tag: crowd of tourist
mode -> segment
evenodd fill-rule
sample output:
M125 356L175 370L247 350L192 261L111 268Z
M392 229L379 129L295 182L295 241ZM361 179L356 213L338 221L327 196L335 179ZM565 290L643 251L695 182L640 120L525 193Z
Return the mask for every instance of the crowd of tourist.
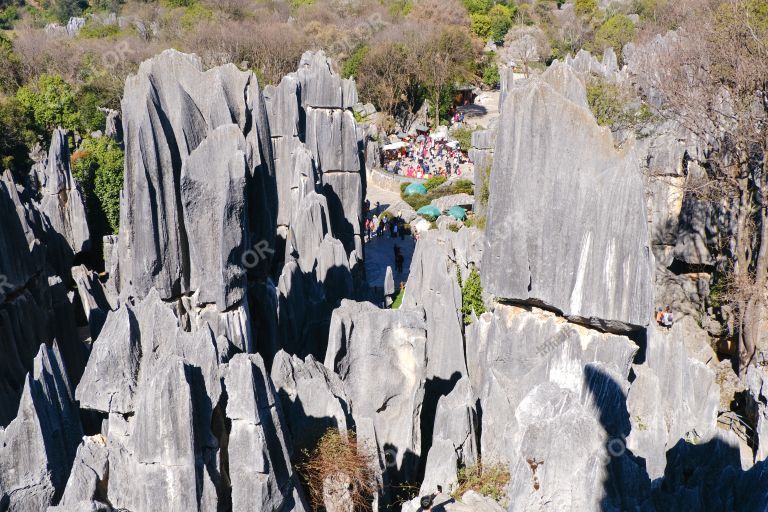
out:
M422 135L414 140L403 141L402 147L385 152L385 159L384 168L389 172L411 178L424 179L436 176L442 176L449 177L455 175L460 176L471 170L472 164L461 150L457 142L448 142L442 138Z

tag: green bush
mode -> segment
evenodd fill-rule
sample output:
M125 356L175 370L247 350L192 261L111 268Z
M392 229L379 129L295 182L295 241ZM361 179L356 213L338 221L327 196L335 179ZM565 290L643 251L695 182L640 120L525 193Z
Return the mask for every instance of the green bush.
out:
M395 0L389 5L388 10L389 14L395 17L404 17L408 15L412 11L413 7L413 2L410 0Z
M402 305L403 300L405 292L405 287L402 287L397 294L391 306L389 307L392 309L399 309Z
M617 14L607 19L595 32L594 42L596 49L603 50L609 47L613 48L617 55L620 63L623 61L622 52L623 47L634 39L636 32L635 24L626 16L622 14Z
M358 71L361 64L368 53L369 49L368 45L359 45L344 62L341 71L342 77L345 78L353 77L358 75Z
M625 112L627 108L627 100L619 88L614 84L600 80L593 80L587 86L587 101L591 110L600 126L619 127L623 126L626 120Z
M471 216L464 221L464 225L468 227L476 227L482 231L485 231L486 225L486 216L476 216L478 217Z
M189 30L201 21L212 19L214 15L213 11L207 7L203 5L195 3L186 9L186 10L179 20L181 25L184 29Z
M113 139L106 137L85 139L79 148L72 154L72 172L85 194L88 209L89 225L92 231L99 239L104 235L117 233L119 227L120 191L123 185L123 165L124 159L123 152Z
M471 28L472 32L480 38L486 40L490 38L492 30L492 21L489 15L480 13L470 14Z
M499 69L497 64L493 63L485 66L483 73L482 80L485 85L489 87L496 88L499 86L501 79Z
M120 27L115 24L103 24L91 18L86 23L84 27L79 32L78 36L87 39L96 39L112 37L118 35L121 31Z
M495 4L488 13L490 20L490 37L497 43L502 43L506 35L513 23L513 17L516 11L516 8L511 8L501 4Z
M463 179L456 180L451 186L451 194L458 194L463 193L472 195L473 193L474 186L471 180L461 178Z
M598 10L598 4L597 0L575 0L574 7L575 7L575 11L579 16L586 17L590 18L596 14Z
M53 4L51 10L52 13L60 22L65 23L72 17L80 15L88 6L87 0L56 0Z
M491 9L494 4L494 0L462 0L462 2L470 14L482 14L487 13Z
M44 74L37 78L37 83L19 88L16 94L16 98L31 121L34 129L39 135L50 136L50 132L59 126L69 131L79 131L81 127L81 118L77 105L75 93L71 86L59 75L52 75Z
M473 266L465 283L462 283L461 274L457 269L458 277L458 281L462 294L462 313L464 324L467 325L471 323L473 310L477 317L486 311L482 296L483 291L482 287L480 274L477 268Z
M467 152L471 147L471 142L473 130L469 128L464 127L454 129L451 133L452 137L456 139L459 143L461 150Z
M434 176L427 179L424 183L425 188L429 191L434 189L442 185L447 181L447 177L443 176Z
M0 29L7 30L12 29L14 23L19 17L18 11L16 5L10 5L0 10Z

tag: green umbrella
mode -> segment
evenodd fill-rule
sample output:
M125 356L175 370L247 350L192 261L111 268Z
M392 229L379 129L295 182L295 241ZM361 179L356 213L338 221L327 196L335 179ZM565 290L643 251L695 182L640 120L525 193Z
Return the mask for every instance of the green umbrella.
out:
M441 210L435 206L431 205L427 205L420 208L417 212L417 214L427 217L437 218L442 214Z
M459 206L452 206L448 211L448 215L452 216L455 219L461 221L465 220L467 216L467 212L463 207Z
M405 194L409 196L412 195L423 195L427 193L427 189L423 184L419 183L412 183L407 186L405 190Z

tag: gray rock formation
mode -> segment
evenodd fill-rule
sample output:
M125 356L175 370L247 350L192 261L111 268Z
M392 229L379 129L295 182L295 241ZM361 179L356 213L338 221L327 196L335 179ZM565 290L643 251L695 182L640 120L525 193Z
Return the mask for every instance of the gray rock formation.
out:
M344 434L351 425L351 414L342 381L333 372L310 356L303 361L295 356L290 356L282 350L276 356L272 364L271 378L278 393L295 449L311 449L316 441L330 428L335 428Z
M630 427L625 401L629 372L637 347L628 338L602 333L569 323L551 313L497 304L493 313L486 313L470 326L467 335L467 349L470 380L479 398L482 415L481 453L484 462L499 462L510 466L511 477L508 495L516 510L537 510L541 503L548 502L558 509L594 510L625 496L638 500L649 497L650 485L642 486L642 479L633 480L633 475L642 475L641 468L621 450L617 461L626 473L626 481L613 480L607 463L612 459L607 450L620 446ZM617 487L606 496L602 484L608 480Z
M279 401L259 355L249 356L242 354L234 357L230 363L225 378L225 383L229 396L226 413L232 424L229 440L229 468L232 481L232 510L259 510L275 512L286 510L301 512L308 510L297 491L297 478L291 467L289 446L284 436L284 422Z
M71 473L66 485L62 498L58 505L48 508L48 512L108 512L114 509L106 503L109 474L108 454L106 444L106 439L101 433L94 436L84 437L81 443L78 447Z
M4 510L23 511L40 511L59 501L65 488L82 432L79 416L65 369L58 347L54 344L53 348L43 345L34 360L34 369L26 378L17 417L4 429L0 427L0 505Z
M126 153L124 203L122 209L118 245L121 297L144 297L153 286L165 300L193 290L192 285L204 285L199 278L200 265L237 256L229 253L226 244L239 245L226 237L235 237L232 226L242 229L247 225L249 240L273 243L277 200L269 127L263 100L255 76L228 65L203 72L201 63L196 57L168 50L141 65L138 74L127 79L123 104ZM194 223L187 225L196 207L208 207L207 213L223 212L231 217L222 222L225 255L216 253L223 239L205 234ZM217 175L230 176L231 185L218 182L207 191L206 204L196 203L182 190L201 185L199 172L208 164L216 165ZM249 210L243 212L248 221L240 217L243 200L226 191L243 185L242 171L227 168L235 162L246 169L245 188ZM237 298L206 289L220 305L229 305ZM227 279L232 279L231 270L223 269ZM220 127L235 124L222 131L215 130ZM215 146L217 142L229 144L220 148ZM195 260L186 256L196 252Z
M452 385L467 373L464 352L462 309L462 296L458 278L458 270L450 241L453 233L447 230L430 230L424 234L417 245L410 267L410 272L403 301L403 307L421 307L426 312L427 330L427 379L433 381L428 392L436 405L438 395L450 392Z
M651 480L662 477L667 464L666 453L681 439L697 443L707 442L714 437L720 396L719 389L715 381L715 372L701 362L689 357L683 338L684 328L677 322L671 330L664 332L654 326L648 330L645 364L632 366L636 377L629 389L627 396L627 404L632 430L627 439L627 447L635 454L645 459L647 472Z
M106 294L97 274L88 270L84 265L80 265L72 269L72 277L76 285L82 307L89 324L91 339L95 340L98 336L103 326L106 319L107 313L111 310L111 306L106 296Z
M485 290L501 298L542 304L562 312L565 316L611 329L622 330L647 325L652 297L652 263L648 239L642 183L635 157L614 148L610 131L598 126L589 110L571 100L543 81L534 81L510 90L502 111L490 185L493 192L490 199L482 273ZM574 87L581 86L577 78L571 78ZM579 125L579 131L568 128Z
M74 255L90 249L90 237L82 195L72 175L70 168L70 158L66 132L61 129L56 129L53 134L47 159L40 164L44 169L41 173L40 193L41 191L40 210L48 219L55 234L49 242L53 246L59 246L59 250L64 252L66 259L63 263L68 265Z
M388 473L398 481L409 481L415 476L416 464L421 451L420 416L426 381L426 328L423 311L418 309L382 310L369 303L360 303L345 300L333 314L329 337L328 349L324 365L340 375L354 416L373 420L379 445L386 457Z
M475 404L475 397L468 378L464 378L457 382L452 393L439 399L434 419L433 441L427 459L424 479L421 486L420 495L429 494L440 486L447 490L453 488L457 482L457 471L459 467L471 466L478 462L479 454L478 438L479 434L479 419Z

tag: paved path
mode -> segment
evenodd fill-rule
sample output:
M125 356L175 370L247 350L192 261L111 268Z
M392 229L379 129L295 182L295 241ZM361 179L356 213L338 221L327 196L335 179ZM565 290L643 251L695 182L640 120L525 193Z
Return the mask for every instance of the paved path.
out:
M407 281L413 254L415 247L415 243L412 237L407 236L402 239L398 238L394 239L390 237L388 231L377 237L373 237L365 246L365 265L368 282L371 287L383 287L387 265L392 267L396 290L400 289L398 283ZM369 184L367 188L367 197L371 204L372 211L374 211L376 202L380 203L380 213L385 211L387 207L400 199L398 194L379 188ZM404 259L403 272L398 274L395 270L394 255L394 245L400 246Z

